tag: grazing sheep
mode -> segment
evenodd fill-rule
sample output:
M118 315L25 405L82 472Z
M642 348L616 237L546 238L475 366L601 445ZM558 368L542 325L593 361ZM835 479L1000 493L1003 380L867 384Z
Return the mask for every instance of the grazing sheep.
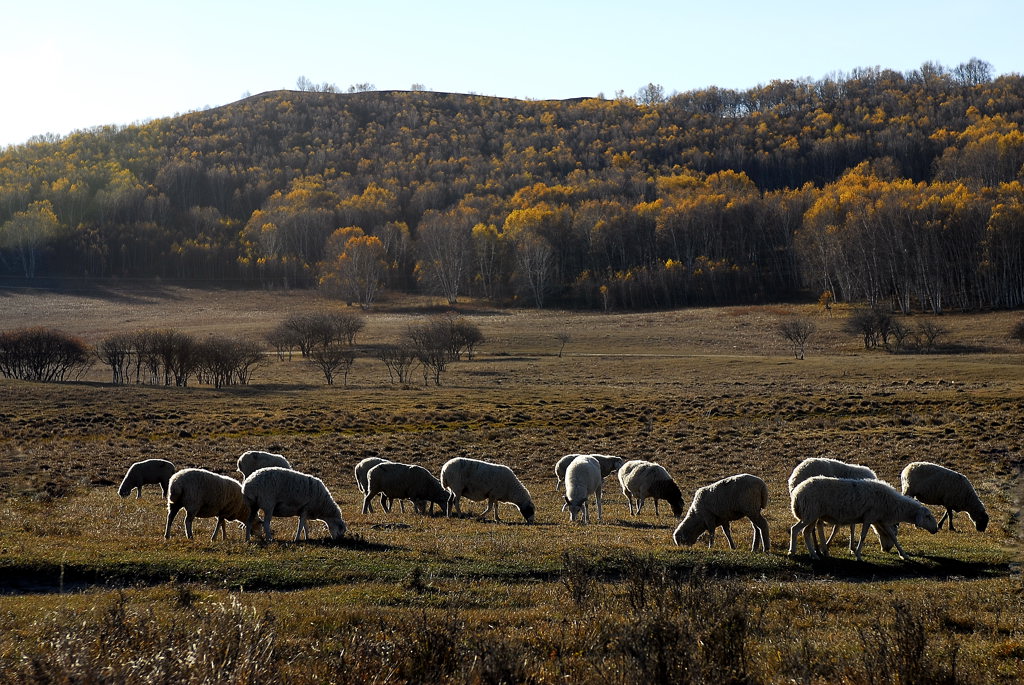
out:
M586 455L573 453L563 456L556 462L555 469L556 481L555 490L560 490L565 477L566 470L573 459L579 456L591 456L598 460L601 466L602 479L617 471L623 464L625 460L621 457L597 454L590 454Z
M184 508L187 513L184 522L186 538L193 539L192 524L195 518L217 517L217 522L211 540L216 539L218 529L226 540L225 520L247 521L251 512L242 495L241 485L236 479L211 472L203 469L188 468L177 472L170 478L168 489L168 511L164 537L169 540L172 522L179 511Z
M953 514L958 511L966 511L980 533L986 530L989 520L989 515L968 478L960 473L931 462L914 462L907 465L901 473L902 494L915 498L925 504L941 506L945 508L945 512L938 522L938 529L942 528L944 522L948 519L950 531L954 531L953 524Z
M363 503L363 514L372 511L370 504L371 498L378 494L389 499L410 499L415 503L417 510L426 513L426 502L440 505L446 516L449 514L450 494L428 470L420 466L386 462L373 467L367 474L367 487Z
M813 525L820 519L838 525L863 524L860 539L853 552L858 560L862 560L861 553L869 524L888 531L901 558L909 559L897 540L897 524L903 522L912 523L933 533L937 532L937 523L927 507L913 499L901 494L888 484L877 480L835 478L816 475L797 486L791 498L792 513L799 521L791 527L789 554L795 554L797 537L803 530L805 543L812 558L819 558L812 535Z
M360 461L354 468L354 473L358 488L361 494L365 495L367 490L367 475L371 469L380 464L385 463L393 463L389 460L377 457L369 457ZM381 493L380 502L385 511L390 511L391 504L387 496ZM373 513L373 508L371 503L365 503L363 509L363 513ZM404 514L404 502L400 501L400 506Z
M858 479L877 479L875 472L866 466L847 463L836 459L812 457L805 459L793 469L788 481L788 487L791 498L794 490L798 485L809 478L816 476L825 476L837 478ZM838 526L834 526L829 536L825 538L823 523L818 521L812 531L812 535L816 536L815 542L817 547L819 539L826 556L828 545L835 535ZM879 529L875 529L882 547L886 552L892 548L891 539L886 531ZM851 525L849 548L852 554L855 544L855 529Z
M568 454L559 459L555 466L556 484L555 489L559 490L565 478L566 470L573 459L579 456L591 456L598 460L601 468L601 477L603 479L609 475L618 471L624 462L621 457L597 454ZM568 505L563 503L562 511L566 511Z
M713 546L716 527L721 526L731 549L736 548L731 536L730 522L747 516L754 530L751 552L759 547L766 552L770 549L768 522L761 513L768 501L768 490L763 480L750 474L740 474L725 478L696 490L686 515L674 531L673 538L676 545L692 545L705 531L709 533L709 549Z
M656 463L637 460L632 460L623 465L619 472L618 478L629 507L630 514L634 515L633 499L637 500L635 515L639 515L647 497L653 497L656 516L661 514L658 509L658 499L667 500L676 518L682 516L685 502L681 491L664 467Z
M175 466L172 462L162 459L149 459L133 463L129 468L118 490L119 497L128 497L134 488L137 493L137 499L141 497L142 486L150 484L160 484L164 499L168 494L168 482L176 470Z
M488 501L488 506L480 516L484 516L493 509L495 522L499 520L498 507L500 502L507 502L516 505L527 523L534 523L535 509L529 492L508 466L468 458L456 457L442 465L440 483L452 493L452 508L461 514L460 498L465 497L474 501Z
M333 539L340 539L347 529L340 509L323 482L316 477L281 467L267 467L256 471L246 478L242 485L242 493L250 509L249 516L246 522L246 541L250 539L252 527L257 520L258 511L262 509L264 513L263 525L266 539L272 540L271 521L273 516L299 516L299 521L294 540L298 541L302 533L309 537L307 519L320 519L327 525Z
M279 467L287 469L292 469L291 465L285 457L281 455L262 451L253 450L244 452L237 460L237 470L242 473L244 478L248 478L253 472L262 468L271 467Z
M603 482L600 463L595 457L588 455L579 455L572 460L565 473L566 493L564 498L570 514L570 521L575 522L582 512L581 523L589 525L589 496L594 493L598 510L598 521L602 519L602 486Z

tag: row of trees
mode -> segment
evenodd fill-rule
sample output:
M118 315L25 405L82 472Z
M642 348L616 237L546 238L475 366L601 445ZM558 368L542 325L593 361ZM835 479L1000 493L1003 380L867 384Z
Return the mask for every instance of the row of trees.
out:
M110 127L8 148L0 153L0 273L34 276L155 276L184 279L228 279L274 286L323 286L346 300L370 307L383 289L435 292L452 302L467 294L531 306L656 307L789 298L802 290L830 290L841 300L891 301L900 309L1021 305L1024 81L1018 74L994 78L990 65L974 60L949 70L931 63L908 73L868 68L815 81L774 82L739 92L714 88L668 96L653 83L633 97L537 102L416 91L339 93L320 87L255 96L225 107L125 128Z
M262 349L254 342L246 339L221 336L211 336L200 340L187 333L169 329L140 331L114 334L103 339L96 347L95 352L100 361L111 367L113 384L140 383L159 383L181 387L187 386L190 378L218 387L247 384L253 372L263 360Z

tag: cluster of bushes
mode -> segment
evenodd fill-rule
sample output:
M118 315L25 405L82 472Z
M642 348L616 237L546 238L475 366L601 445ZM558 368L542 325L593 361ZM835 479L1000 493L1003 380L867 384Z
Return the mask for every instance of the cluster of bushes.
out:
M843 329L848 333L862 337L866 349L883 348L887 351L895 353L906 352L916 352L931 353L939 350L948 331L931 319L922 320L915 325L908 325L890 313L878 308L863 308L852 311Z
M200 341L189 334L174 330L147 330L109 335L98 344L95 351L100 361L111 367L113 384L138 383L159 383L186 387L190 378L219 387L248 383L252 373L263 360L261 348L253 341L223 336L212 336Z
M265 357L260 344L253 340L216 335L201 339L173 329L112 333L93 347L63 332L33 328L0 333L0 373L7 377L38 381L61 381L82 376L96 359L111 369L111 382L116 385L132 383L186 387L190 380L215 386L246 385ZM355 337L366 326L362 315L346 312L321 312L291 315L264 336L273 348L279 360L292 359L296 353L322 373L329 386L340 376L346 382L357 355L372 353L355 348ZM472 355L485 338L477 325L453 314L444 314L410 326L398 343L376 347L376 357L385 363L391 382L408 385L415 363L423 370L424 384L441 385L441 376L451 362Z
M60 381L81 376L91 367L92 356L88 345L81 340L62 332L39 327L0 332L0 372L4 377L35 381Z

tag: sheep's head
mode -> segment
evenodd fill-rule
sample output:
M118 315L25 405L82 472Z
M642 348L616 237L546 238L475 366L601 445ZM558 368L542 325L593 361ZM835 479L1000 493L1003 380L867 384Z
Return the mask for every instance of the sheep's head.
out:
M332 538L336 540L341 538L347 530L346 522L339 516L337 517L330 517L322 520L328 527Z
M684 511L684 507L685 503L681 496L677 499L670 499L669 502L671 508L674 516L677 518L683 517Z
M694 517L686 517L679 525L673 533L673 537L674 543L678 546L686 545L687 546L693 545L705 530L704 526Z
M570 520L574 522L581 518L581 515L586 499L578 503L573 503L567 496L563 496L570 514Z
M979 512L971 513L969 511L969 516L975 524L977 531L981 532L985 531L989 522L989 516L984 509Z
M923 506L918 511L915 517L915 524L916 526L924 529L933 534L937 533L938 529L937 522L930 510Z
M534 523L535 517L535 507L532 502L528 502L518 507L522 515L527 523L530 524Z
M129 486L126 479L120 486L118 490L118 494L121 498L125 498L129 496L133 488Z

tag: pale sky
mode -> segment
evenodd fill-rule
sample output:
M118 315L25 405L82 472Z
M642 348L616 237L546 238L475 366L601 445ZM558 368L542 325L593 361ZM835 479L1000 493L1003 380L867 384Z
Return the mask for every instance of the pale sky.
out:
M46 133L65 134L103 124L128 124L230 103L248 94L295 87L300 76L344 90L356 83L372 83L378 90L407 89L417 83L430 90L537 99L633 94L648 83L661 84L666 94L714 86L743 89L776 79L821 78L833 72L876 66L906 72L930 60L951 68L976 57L992 64L995 74L1024 73L1024 3L1019 0L808 2L650 0L643 2L520 0L516 2L368 0L361 2L314 0L177 0L166 2L128 1L0 0L0 147Z

